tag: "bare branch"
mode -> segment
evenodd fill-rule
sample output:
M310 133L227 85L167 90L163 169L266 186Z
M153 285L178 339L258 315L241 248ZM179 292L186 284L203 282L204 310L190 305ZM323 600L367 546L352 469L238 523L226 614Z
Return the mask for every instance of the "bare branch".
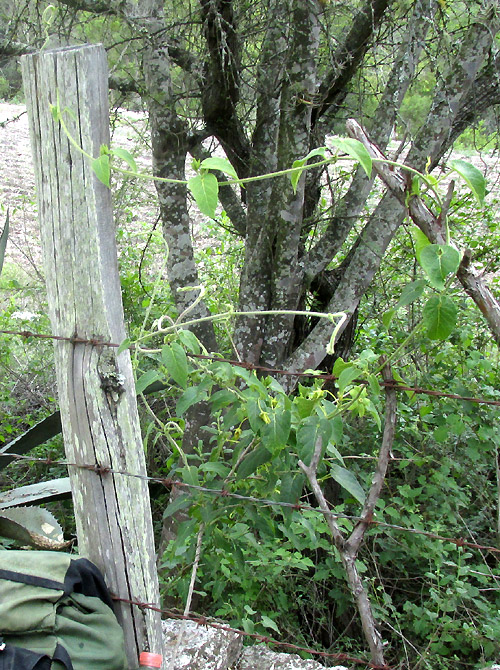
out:
M364 505L361 515L361 520L357 523L350 536L346 544L346 548L354 555L357 553L372 519L375 506L379 498L384 483L395 434L396 421L397 417L397 397L395 386L385 386L386 397L385 420L383 436L376 468L372 480L372 484ZM389 364L386 364L381 372L385 381L392 381L392 372Z
M347 85L357 71L361 61L367 51L370 39L377 28L387 8L391 4L391 0L368 0L355 17L350 30L344 41L335 54L333 68L319 89L318 96L319 101L312 113L312 126L316 123L320 116L324 114L327 109L333 105L338 106L344 100L348 93Z
M334 517L330 512L331 511L317 479L317 470L322 456L323 446L322 437L317 439L314 452L312 456L310 465L306 466L301 460L297 463L306 476L320 508L324 515L334 541L335 545L339 551L343 551L345 540L343 534Z

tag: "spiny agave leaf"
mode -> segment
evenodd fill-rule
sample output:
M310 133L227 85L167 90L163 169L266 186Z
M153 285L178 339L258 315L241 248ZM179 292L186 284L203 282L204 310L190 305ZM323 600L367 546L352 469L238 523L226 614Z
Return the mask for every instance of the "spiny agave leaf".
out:
M0 493L0 510L24 505L35 504L57 500L71 498L71 490L69 477L65 477L48 481L20 487Z
M52 514L45 509L38 507L17 507L4 510L0 513L0 535L18 541L23 544L28 544L42 549L57 550L67 547L72 541L65 542L62 529Z
M7 241L9 230L9 210L7 209L6 219L3 230L0 236L0 275L2 270L5 254Z

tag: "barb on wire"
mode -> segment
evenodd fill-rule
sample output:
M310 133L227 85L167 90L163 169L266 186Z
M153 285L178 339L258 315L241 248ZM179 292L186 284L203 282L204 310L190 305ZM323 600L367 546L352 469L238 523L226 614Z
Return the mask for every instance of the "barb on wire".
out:
M112 599L116 601L136 606L141 609L149 609L166 615L171 618L191 621L199 625L237 634L267 644L271 644L292 650L310 654L323 658L328 658L342 662L344 661L365 666L373 670L393 670L389 665L378 665L374 664L369 661L340 652L336 653L322 651L300 646L292 643L277 640L268 636L249 632L229 626L229 625L208 619L207 617L181 614L172 610L162 609L157 605L119 597L113 595Z
M271 375L278 375L300 377L307 377L327 381L336 381L338 377L331 374L319 374L315 372L300 372L268 367L244 361L225 358L216 355L188 353L190 358L225 363L238 367ZM461 401L500 407L500 400L493 400L485 398L470 396L464 396L439 390L422 388L417 386L408 386L396 380L381 380L380 386L393 388L399 392L407 392L441 398L453 399ZM26 338L50 339L58 341L66 341L73 344L86 344L98 347L120 348L123 344L106 341L100 338L85 338L74 335L70 337L36 333L26 330L21 331L0 329L0 334L14 335ZM352 380L359 384L367 384L366 380ZM136 345L132 344L127 347L133 350Z
M99 464L88 464L74 463L63 460L55 460L51 458L35 458L24 454L8 453L13 460L21 460L39 463L47 465L60 465L88 470L101 476L116 475L128 476L154 483L160 484L170 489L175 487L207 494L224 498L230 498L244 502L250 502L258 505L285 508L300 512L308 511L325 516L330 516L335 519L346 519L354 522L365 521L361 516L338 513L332 510L325 511L307 504L281 501L245 495L231 491L227 488L215 489L168 478L154 477L115 469ZM423 536L433 539L454 544L458 547L466 547L482 551L500 554L500 548L489 545L484 545L468 541L463 538L457 538L440 535L423 529L409 528L399 525L380 521L372 517L369 521L370 525Z

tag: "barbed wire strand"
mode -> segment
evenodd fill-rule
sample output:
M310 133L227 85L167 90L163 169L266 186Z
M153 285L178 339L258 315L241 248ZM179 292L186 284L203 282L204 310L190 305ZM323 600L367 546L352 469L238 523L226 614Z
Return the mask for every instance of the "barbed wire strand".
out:
M325 516L328 515L336 519L343 519L355 522L362 521L370 525L423 536L443 542L448 542L459 547L463 547L500 554L500 548L489 545L484 545L468 541L461 537L457 538L445 536L422 529L416 528L411 528L374 519L365 519L359 516L335 512L331 510L327 512L307 504L281 501L245 495L225 489L215 489L168 478L154 477L115 469L98 464L82 464L48 458L35 458L24 454L4 453L3 457L10 457L14 460L21 460L39 463L49 466L54 465L60 465L68 467L74 467L94 472L100 476L115 475L127 476L163 485L167 489L174 488L192 490L224 498L230 498L244 502L248 502L264 506L279 507L300 512L307 511ZM50 486L50 480L46 485Z
M292 643L277 640L271 637L255 633L251 633L219 622L213 621L204 616L184 615L171 610L161 608L156 605L149 603L145 603L112 595L113 600L133 605L141 609L149 609L166 615L170 618L191 621L199 625L209 627L227 632L232 632L242 636L250 638L266 644L270 644L309 654L342 662L348 662L363 665L374 670L393 670L389 665L378 665L374 664L369 661L340 652L336 653L322 651L300 646Z
M312 372L301 372L268 367L248 362L224 358L214 355L208 355L189 353L189 357L197 359L225 363L252 371L257 371L269 374L298 377L307 377L327 381L335 381L339 378L332 374ZM395 379L390 381L380 380L380 386L394 388L396 391L427 395L433 397L452 399L461 401L500 407L500 400L493 400L485 398L461 395L433 389L426 389L422 387L407 385ZM27 330L10 330L2 329L0 334L19 336L27 339L31 338L48 340L65 341L75 344L87 344L98 347L104 347L119 348L122 344L104 341L100 338L83 338L75 335L71 337L37 333ZM360 384L367 384L367 380L352 380ZM132 344L126 348L134 349L136 345Z
M300 512L308 511L326 516L328 514L335 518L357 522L363 520L358 516L324 511L303 503L293 503L249 496L223 489L214 489L172 479L147 476L114 469L96 464L80 464L50 459L34 458L23 454L5 453L15 460L24 460L49 465L60 465L85 469L103 476L111 474L133 477L160 484L169 489L174 488L185 489L260 505L285 508ZM150 609L166 615L172 618L191 621L197 624L247 637L263 643L273 645L323 658L363 665L374 670L392 670L389 666L375 665L368 661L342 653L325 652L282 641L260 634L252 633L210 620L203 616L184 615L170 610L160 608L156 605L113 596L114 600L134 605L142 609ZM224 363L269 374L274 374L316 378L326 381L336 381L337 377L331 374L320 374L313 372L300 372L268 367L242 361L223 358L219 356L188 353L191 358ZM448 537L418 528L409 528L372 519L368 520L369 525L423 536L463 547L500 554L500 548L467 541L463 538ZM396 380L381 381L381 386L393 388L397 391L440 397L479 404L500 406L500 402L483 398L464 396L433 389L408 386ZM122 344L104 341L100 338L84 338L77 336L68 337L30 331L0 330L0 334L19 336L25 338L65 341L75 344L88 344L93 346L119 348ZM133 343L127 348L134 349ZM364 379L357 383L366 383Z

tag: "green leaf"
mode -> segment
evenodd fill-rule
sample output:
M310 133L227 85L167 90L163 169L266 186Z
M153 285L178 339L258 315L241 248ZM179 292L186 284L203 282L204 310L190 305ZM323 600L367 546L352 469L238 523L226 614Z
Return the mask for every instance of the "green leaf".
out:
M210 169L217 170L224 173L237 180L238 178L237 174L234 168L230 162L227 158L217 157L210 157L203 160L198 168L203 169Z
M192 465L188 465L179 469L179 473L181 474L183 481L187 484L191 486L200 486L200 480L198 476L198 468Z
M344 465L344 460L341 454L335 446L331 442L327 444L326 451L326 452L331 455Z
M285 472L281 478L281 486L279 500L280 502L284 502L292 504L296 504L299 500L301 496L305 480L305 476L301 473L297 473Z
M338 391L341 395L346 388L350 384L357 378L360 376L360 370L354 366L350 366L345 368L340 374L337 381Z
M203 472L207 472L214 473L220 476L220 477L224 478L228 475L230 471L229 467L220 462L208 462L200 465L199 470Z
M188 507L192 504L192 497L188 494L181 494L180 496L176 497L174 501L168 505L163 514L163 519L170 517L179 511Z
M264 627L274 630L279 635L280 631L278 627L274 621L267 616L263 614L261 614L261 622Z
M431 244L431 243L425 234L418 227L414 225L411 229L411 234L414 242L415 248L415 254L418 262L420 263L420 257L422 250L426 247Z
M236 476L237 480L244 479L252 474L263 464L271 460L271 454L264 446L259 446L244 458L237 470Z
M123 352L124 351L130 348L132 341L130 338L125 338L120 344L117 350L117 356Z
M180 329L177 333L179 339L186 349L190 352L197 355L201 354L201 347L198 339L192 331Z
M229 389L223 389L213 394L210 399L210 403L213 411L216 411L233 403L236 397L235 393Z
M54 122L58 124L60 120L60 107L57 105L49 104L50 113L51 113Z
M112 148L112 154L123 160L130 168L136 174L138 171L137 165L134 158L130 152L125 149L121 148Z
M258 402L254 399L250 398L247 403L247 414L251 429L257 434L265 424L261 417L262 409Z
M9 210L7 210L6 218L3 230L0 236L0 275L1 273L4 261L7 241L9 232Z
M308 465L316 447L316 444L319 438L321 439L323 448L327 445L332 436L333 422L315 415L313 415L304 420L298 430L296 435L297 449L300 459ZM340 430L337 424L336 429Z
M155 370L149 370L140 376L137 380L135 385L136 389L136 394L142 393L148 386L162 378L159 372Z
M91 164L95 174L100 181L106 186L110 189L110 177L111 173L110 162L110 158L108 154L104 154L93 160Z
M368 380L369 387L372 394L377 398L380 394L380 385L377 376L373 374L369 374L367 378Z
M188 187L192 194L200 211L210 218L214 218L218 201L218 182L216 176L211 173L205 173L191 178L188 182Z
M369 178L371 176L372 166L372 159L369 153L363 144L358 140L351 138L332 137L331 140L332 144L345 153L359 162Z
M388 330L393 318L396 313L396 309L391 308L385 311L382 316L382 322L384 327Z
M365 494L361 486L352 472L336 464L331 464L331 476L339 485L350 493L359 503L363 505L365 500Z
M342 416L339 414L329 421L332 432L330 439L333 440L334 443L339 444L342 442L343 436L343 423Z
M205 399L207 394L206 389L199 386L194 386L186 389L177 402L176 407L176 411L179 416L181 416L193 405L200 401Z
M432 286L439 290L444 290L445 286L445 278L450 274L456 273L460 264L460 254L454 247L447 245L430 244L423 249L420 255L420 264L427 275Z
M307 156L304 158L296 160L292 165L292 168L304 168L304 167L309 159L315 157L320 157L324 159L326 158L326 147L320 147L309 152ZM290 174L290 178L292 186L294 193L296 192L297 185L300 178L303 172L303 169L298 169Z
M449 165L454 170L462 177L469 187L476 198L480 206L483 206L486 193L486 180L482 172L477 168L471 164L460 159L457 159L450 161Z
M189 370L187 358L184 349L177 343L175 342L170 345L165 345L162 349L162 360L169 374L180 387L185 390L187 386L187 381Z
M290 179L291 183L294 193L296 193L297 185L300 178L303 172L303 167L304 167L306 163L306 159L299 159L293 162L292 167L295 171L290 174ZM302 169L297 169L301 167Z
M352 364L345 362L342 357L338 357L335 362L332 370L332 374L336 377L338 377L342 371L346 368L351 366Z
M447 338L455 328L458 309L454 303L446 296L441 295L439 296L432 296L427 302L423 310L423 322L427 332L428 337L433 340L443 340Z
M410 304L416 300L421 296L425 289L426 285L426 281L423 279L418 279L405 286L401 294L401 297L396 305L395 310L397 310L402 307Z
M263 445L272 452L286 445L290 433L291 421L291 412L288 410L281 410L277 409L269 413L270 423L263 426L260 431Z

